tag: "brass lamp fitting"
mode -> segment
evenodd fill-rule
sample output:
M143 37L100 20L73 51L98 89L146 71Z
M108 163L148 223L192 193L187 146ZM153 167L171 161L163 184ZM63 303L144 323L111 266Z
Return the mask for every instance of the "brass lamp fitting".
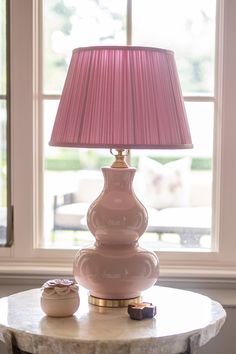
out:
M115 154L111 148L110 150L111 153L114 157L115 155L115 160L111 167L114 168L127 168L129 167L125 160L125 157L129 155L129 150L123 149L116 149L117 153Z

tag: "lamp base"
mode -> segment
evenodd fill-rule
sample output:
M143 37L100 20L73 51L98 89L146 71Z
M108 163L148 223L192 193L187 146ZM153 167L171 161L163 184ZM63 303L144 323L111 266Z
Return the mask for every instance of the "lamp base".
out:
M142 297L140 296L134 297L136 298L124 299L110 299L98 298L91 295L89 295L88 301L90 304L95 305L101 307L106 307L115 308L126 307L130 304L137 303L141 303L142 301Z
M105 180L103 191L91 205L88 211L87 218L88 227L97 240L94 244L79 250L74 259L74 277L79 284L89 290L91 295L96 298L96 301L91 299L90 303L101 306L114 307L126 306L127 303L133 302L144 290L149 288L155 284L158 278L159 270L159 263L156 254L139 246L138 240L147 227L148 221L148 216L145 208L135 195L132 187L132 183L135 172L134 168L107 168L102 168ZM128 302L123 300L128 298Z

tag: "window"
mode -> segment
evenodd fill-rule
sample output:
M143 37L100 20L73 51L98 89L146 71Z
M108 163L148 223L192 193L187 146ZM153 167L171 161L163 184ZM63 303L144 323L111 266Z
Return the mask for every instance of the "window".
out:
M12 156L11 167L12 200L14 207L14 242L11 248L0 247L0 270L5 273L14 272L14 274L50 274L71 274L71 266L73 257L79 244L78 235L72 231L69 237L64 235L57 249L53 243L55 235L51 234L53 215L49 218L51 224L45 229L49 231L49 238L42 229L40 206L44 206L43 195L47 198L49 186L46 175L44 179L45 193L43 193L43 159L42 151L47 148L48 136L56 108L61 86L57 90L53 86L42 89L42 55L41 40L42 32L42 1L11 0L11 106L11 116ZM160 259L162 276L195 277L235 277L236 265L235 249L236 245L235 230L236 210L235 206L236 194L235 182L236 178L235 158L236 144L235 136L236 126L235 114L236 108L235 94L236 90L236 73L235 68L236 44L234 36L236 29L235 15L236 11L236 4L234 0L218 0L216 18L216 65L211 72L216 72L213 95L213 84L205 86L205 94L192 94L197 91L196 86L188 92L186 83L182 82L187 109L191 112L190 122L201 113L202 127L201 135L205 140L202 151L201 168L208 174L210 183L212 178L209 166L214 166L213 182L213 227L212 234L215 238L215 247L196 248L192 247L178 247L178 252L169 252L170 247L162 249L158 254ZM88 163L97 159L93 151L74 151L67 150L67 165L76 158L72 154L79 154L78 163L87 164L86 169L91 167ZM120 28L120 38L126 39L124 33L126 26L125 16L126 12L126 4L123 8L121 4L118 9L113 9L118 22L116 30ZM213 105L216 116L216 122L213 134L214 139L213 147L208 134L204 138L205 126L204 113L211 129L213 110ZM54 163L61 151L55 148L54 153L46 151L45 170L52 172ZM99 152L100 164L107 165L107 153ZM72 181L75 185L76 181L72 176L62 188L67 188ZM42 128L46 121L51 122L45 125L45 144L42 138ZM192 171L194 164L200 164L195 155L192 159ZM73 1L63 1L69 8L73 7ZM54 184L62 184L60 179L52 177ZM59 78L58 71L54 79L63 83L64 78ZM112 2L104 0L103 9L105 11L107 4ZM60 155L60 168L64 169L63 160ZM70 42L66 36L63 48ZM167 162L166 155L158 160ZM213 161L208 159L213 150ZM201 2L194 2L194 6L200 6ZM56 66L60 72L60 60ZM47 209L48 213L52 213L54 209ZM133 8L133 22L135 17L135 11ZM165 242L170 242L166 234ZM72 239L68 248L68 238ZM92 2L77 1L83 4ZM182 70L178 61L180 75ZM195 175L197 183L200 177ZM132 151L134 162L136 157ZM158 241L156 248L160 250ZM121 2L113 1L114 5ZM93 7L88 13L93 13ZM45 75L50 75L51 69ZM49 191L54 197L54 191ZM55 22L60 23L59 17ZM95 18L94 23L100 22ZM133 43L135 33L133 29ZM46 36L42 42L46 43ZM71 44L71 48L78 45ZM50 188L55 188L52 183ZM139 3L133 0L133 4ZM146 241L151 244L152 240ZM1 103L3 98L1 92Z
M0 61L0 246L8 246L12 243L11 224L11 209L10 204L11 200L10 193L10 139L9 129L10 125L9 118L10 120L9 109L9 78L8 63L7 59L9 59L9 45L7 41L9 25L9 11L7 1L1 0L0 3L0 10L1 14L0 21L0 44L1 48Z
M44 238L41 243L42 247L64 248L79 247L93 241L93 237L86 229L86 213L88 207L102 189L102 175L99 168L112 161L108 151L48 147L48 143L56 113L59 96L62 89L72 49L81 46L108 44L121 46L129 41L134 45L161 47L174 50L185 100L194 146L193 151L131 151L131 165L137 167L137 171L134 185L137 195L148 209L149 215L149 226L145 235L140 239L140 243L144 246L156 249L178 250L184 248L199 250L211 250L214 245L211 235L212 164L213 148L214 102L215 33L216 2L212 0L196 1L182 0L177 2L172 0L124 1L84 1L43 0L43 36L42 67L43 77L42 88L44 124L44 153L45 157L44 200ZM168 11L172 6L173 12Z

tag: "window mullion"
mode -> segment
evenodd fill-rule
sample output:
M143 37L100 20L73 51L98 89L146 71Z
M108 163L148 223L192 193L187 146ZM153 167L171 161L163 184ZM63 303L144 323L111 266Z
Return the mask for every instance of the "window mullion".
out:
M34 248L40 247L44 233L43 228L44 220L43 222L44 184L44 161L43 156L44 152L43 145L43 133L44 129L43 122L43 50L43 0L34 0L34 9L33 13L34 19L33 23L34 25L34 37L33 41L34 55L33 61L34 73L34 80L33 84L34 90L34 103L33 107L34 111L34 142L35 140L34 149L35 172L34 175L34 198L33 202L34 206L34 237L33 242Z
M127 0L127 24L126 35L127 45L132 45L132 0Z
M215 102L215 100L214 96L190 96L186 95L186 97L184 94L183 99L184 97L184 101L189 102Z

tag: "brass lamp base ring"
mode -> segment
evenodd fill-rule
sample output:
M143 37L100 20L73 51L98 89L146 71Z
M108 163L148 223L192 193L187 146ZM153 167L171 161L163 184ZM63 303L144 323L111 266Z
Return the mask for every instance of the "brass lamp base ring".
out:
M130 304L134 303L138 303L142 302L142 297L140 296L134 298L126 299L110 299L98 298L91 295L89 295L88 302L93 305L95 305L101 307L106 307L115 308L126 307Z

